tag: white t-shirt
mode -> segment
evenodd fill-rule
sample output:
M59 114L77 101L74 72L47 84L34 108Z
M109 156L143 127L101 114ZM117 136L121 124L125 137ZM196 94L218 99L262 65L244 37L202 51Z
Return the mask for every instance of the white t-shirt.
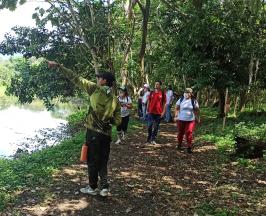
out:
M149 96L150 94L150 92L148 91L146 92L145 92L142 99L142 103L146 104Z
M125 105L132 104L132 101L130 97L129 96L127 97L123 97L125 98L118 97L118 99L121 105L121 117L125 117L129 115L130 113L130 108L129 110L126 106L122 106Z
M191 121L195 120L195 117L192 103L191 99L188 99L184 98L180 105L180 99L176 102L176 106L180 106L180 109L178 115L178 120L185 121ZM197 101L195 99L194 102L194 106L195 108L199 108L199 105Z
M167 90L166 95L166 103L167 105L170 104L171 98L172 100L173 92L172 90Z

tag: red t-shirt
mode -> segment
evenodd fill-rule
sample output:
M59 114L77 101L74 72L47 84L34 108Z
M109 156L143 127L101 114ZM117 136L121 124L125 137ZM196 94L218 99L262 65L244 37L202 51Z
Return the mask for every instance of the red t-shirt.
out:
M161 115L163 111L163 106L165 105L166 101L166 97L165 93L164 93L160 90L157 92L151 92L148 101L149 99L149 102L148 113L157 114Z

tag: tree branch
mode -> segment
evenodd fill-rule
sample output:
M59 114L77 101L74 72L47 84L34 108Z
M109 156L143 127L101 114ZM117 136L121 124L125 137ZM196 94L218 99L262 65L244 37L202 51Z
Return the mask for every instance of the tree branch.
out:
M137 0L137 4L138 4L143 14L144 14L146 9L145 8L140 1L141 0Z
M177 11L183 16L187 16L189 15L185 13L180 10L180 8L178 8L178 6L171 3L166 0L161 0L167 7L172 9L173 11L173 9Z

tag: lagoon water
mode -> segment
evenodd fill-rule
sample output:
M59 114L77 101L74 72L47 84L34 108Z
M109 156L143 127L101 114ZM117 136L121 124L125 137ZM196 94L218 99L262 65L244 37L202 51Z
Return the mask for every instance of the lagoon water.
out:
M52 130L56 130L61 126L66 124L66 120L54 118L50 112L46 111L35 111L15 106L11 106L5 109L1 110L0 111L0 156L10 156L14 154L19 147L21 143L28 139L33 139L37 136L40 136L40 130L44 129Z

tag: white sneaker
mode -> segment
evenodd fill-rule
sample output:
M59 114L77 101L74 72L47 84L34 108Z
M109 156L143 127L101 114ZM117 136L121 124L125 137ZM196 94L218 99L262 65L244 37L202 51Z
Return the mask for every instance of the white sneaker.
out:
M151 144L155 145L158 144L154 141L152 141Z
M122 140L125 140L125 132L122 132Z
M87 187L83 188L80 189L80 192L85 194L96 195L97 195L98 191L98 188L94 189L93 189L88 185Z
M117 143L117 145L121 143L121 140L119 138L115 143L116 145Z
M108 196L109 190L105 188L100 191L100 195L103 197L107 197Z

